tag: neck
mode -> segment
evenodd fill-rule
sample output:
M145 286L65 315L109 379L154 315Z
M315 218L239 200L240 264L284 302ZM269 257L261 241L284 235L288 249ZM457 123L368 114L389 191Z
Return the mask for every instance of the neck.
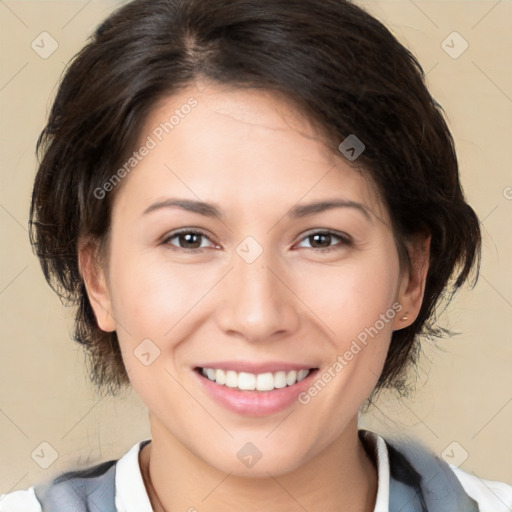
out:
M374 460L369 457L357 433L357 419L338 439L314 457L290 472L275 477L270 474L268 478L254 478L237 476L218 470L196 456L159 424L152 421L152 441L139 453L139 462L148 495L155 512L173 512L179 510L210 512L221 510L227 512L243 510L252 511L267 509L277 512L288 511L292 508L330 512L373 512L377 493L377 473Z
M369 458L357 433L357 417L337 440L314 457L290 472L275 477L270 474L268 478L254 478L231 475L211 466L191 452L152 417L152 441L139 453L139 462L148 495L155 512L172 512L180 510L210 512L221 510L227 512L243 510L252 511L267 509L277 512L288 511L292 508L330 512L373 512L375 504L377 489L377 473L374 460Z

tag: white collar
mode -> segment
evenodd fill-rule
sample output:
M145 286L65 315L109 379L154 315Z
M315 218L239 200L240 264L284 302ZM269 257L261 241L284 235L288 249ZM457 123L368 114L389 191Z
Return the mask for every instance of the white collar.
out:
M143 441L137 443L122 457L117 461L115 481L115 504L118 512L153 512L144 484L139 464L138 457ZM389 477L390 479L388 452L384 439L374 432L365 431L364 440L375 455L378 475L378 486L376 504L373 512L389 512Z
M122 457L116 462L115 487L115 504L118 512L153 512L149 498L146 491L142 476L138 458L141 445L144 441L137 443Z

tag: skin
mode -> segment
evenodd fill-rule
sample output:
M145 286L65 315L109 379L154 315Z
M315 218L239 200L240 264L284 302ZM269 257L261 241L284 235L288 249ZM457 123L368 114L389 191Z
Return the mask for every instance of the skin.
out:
M202 512L269 510L373 511L376 496L377 474L374 464L367 456L357 434L357 412L375 386L383 366L393 330L412 324L421 306L428 263L429 237L419 235L408 244L413 268L402 272L387 212L371 184L342 157L329 151L315 130L285 99L269 92L212 86L203 91L192 86L162 101L152 110L140 135L141 145L156 127L192 96L199 103L125 178L116 193L107 252L104 259L95 258L94 245L83 239L80 249L80 267L100 329L117 332L131 384L148 407L152 441L141 453L139 459L151 503L156 511L198 510ZM308 405L297 403L278 413L257 417L239 415L214 402L202 389L192 369L201 362L218 360L287 361L326 369L350 348L351 342L397 302L403 308ZM178 208L164 208L142 215L147 206L170 197L214 202L224 214L222 221ZM291 207L330 198L360 202L369 215L353 207L335 208L292 220L285 215ZM235 252L238 245L250 234L264 250L254 262L248 263ZM161 352L147 367L133 353L143 339L151 339ZM235 456L247 441L257 446L263 457L250 469ZM180 228L201 229L207 236L192 241L202 252L192 252L183 237L168 237ZM350 244L335 236L315 242L309 235L313 231L333 230L350 236Z

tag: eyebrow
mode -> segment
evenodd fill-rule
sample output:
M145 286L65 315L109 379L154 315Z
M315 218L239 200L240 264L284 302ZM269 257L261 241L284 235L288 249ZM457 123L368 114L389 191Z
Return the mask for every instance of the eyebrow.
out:
M293 218L300 218L309 215L314 214L335 208L353 208L361 212L368 220L372 220L368 209L362 204L356 201L339 199L333 199L302 205L297 205L290 210L287 215Z
M339 199L331 199L302 205L300 204L296 205L287 212L286 216L290 218L299 218L329 210L335 208L352 208L357 210L364 214L367 219L372 220L369 211L363 204L355 201ZM212 203L186 199L178 199L171 198L151 204L142 213L143 216L159 209L176 207L205 216L214 218L223 219L223 215L219 207Z
M213 204L201 201L182 199L168 199L151 204L144 210L143 215L145 215L157 210L164 208L178 207L191 212L210 217L215 217L221 219L223 216L219 208Z

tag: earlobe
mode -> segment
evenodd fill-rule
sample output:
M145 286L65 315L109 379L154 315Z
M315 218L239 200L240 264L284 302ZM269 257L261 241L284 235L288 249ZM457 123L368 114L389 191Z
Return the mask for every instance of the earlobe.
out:
M400 314L395 318L393 329L398 330L407 327L413 323L417 317L421 307L424 295L426 280L429 266L431 235L423 232L413 236L407 244L407 248L410 260L410 269L404 273L400 286L399 294L397 299L402 307Z
M90 240L80 242L78 251L79 267L80 273L84 282L91 307L93 308L98 326L102 331L109 332L115 331L116 327L112 312L112 307L108 285L105 270L98 260L98 256L97 243Z

